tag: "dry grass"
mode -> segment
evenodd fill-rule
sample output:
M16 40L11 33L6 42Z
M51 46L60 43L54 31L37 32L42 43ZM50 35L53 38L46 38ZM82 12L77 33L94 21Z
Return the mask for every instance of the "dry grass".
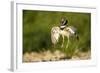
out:
M57 50L54 52L52 52L48 50L49 51L42 52L36 53L38 52L25 53L23 56L23 62L39 62L52 61L66 60L85 60L90 59L91 55L91 52L90 51L86 52L77 52L74 56L73 55L71 59L67 59L65 54L58 50Z

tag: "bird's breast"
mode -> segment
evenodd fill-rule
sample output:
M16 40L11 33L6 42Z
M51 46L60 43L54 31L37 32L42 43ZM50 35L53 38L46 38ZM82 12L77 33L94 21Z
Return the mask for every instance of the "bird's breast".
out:
M69 36L68 35L70 34L66 31L62 30L60 33L61 33L61 35Z

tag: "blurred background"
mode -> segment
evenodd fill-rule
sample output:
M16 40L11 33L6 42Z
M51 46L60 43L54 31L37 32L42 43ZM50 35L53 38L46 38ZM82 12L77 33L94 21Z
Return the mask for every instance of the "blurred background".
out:
M87 51L91 49L91 22L91 14L89 13L72 12L60 12L56 11L58 12L52 11L43 11L27 10L23 10L23 53L28 52L33 52L31 51L35 52L34 51L36 52L48 50L52 50L51 36L50 32L51 34L51 28L55 26L59 26L60 25L60 21L62 17L66 17L67 20L68 18L68 22L69 26L75 26L73 27L77 28L79 37L80 39L78 44L76 43L71 43L78 46L78 50L79 49L82 51ZM57 44L56 48L59 48L59 45L61 45L61 41ZM69 48L72 47L73 47L71 44ZM62 39L61 37L60 39Z

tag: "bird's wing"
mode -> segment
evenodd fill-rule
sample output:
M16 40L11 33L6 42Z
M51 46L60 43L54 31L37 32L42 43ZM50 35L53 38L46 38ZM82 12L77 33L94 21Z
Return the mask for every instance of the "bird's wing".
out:
M58 42L60 34L59 36L59 27L53 27L51 30L51 39L53 44L56 44Z

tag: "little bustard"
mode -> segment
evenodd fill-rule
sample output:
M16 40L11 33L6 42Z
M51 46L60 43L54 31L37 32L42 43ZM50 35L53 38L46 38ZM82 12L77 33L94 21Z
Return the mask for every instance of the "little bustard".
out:
M53 45L55 46L59 40L59 38L61 35L63 39L61 47L63 47L64 41L64 37L67 37L68 41L66 45L66 48L68 48L69 40L69 38L75 36L78 41L79 39L79 38L77 34L77 29L75 27L71 26L69 26L65 28L62 30L59 28L61 27L55 26L53 28L52 26L51 33L51 40Z

